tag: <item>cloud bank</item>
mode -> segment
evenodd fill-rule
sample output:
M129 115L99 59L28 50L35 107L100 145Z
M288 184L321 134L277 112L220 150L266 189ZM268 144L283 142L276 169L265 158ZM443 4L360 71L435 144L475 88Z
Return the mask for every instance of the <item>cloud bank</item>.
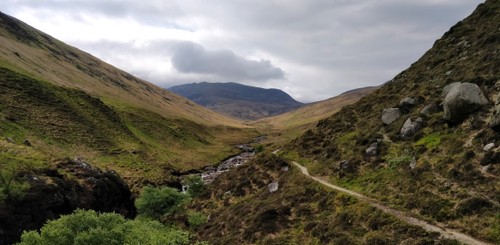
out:
M103 60L161 86L167 87L188 82L241 82L246 84L283 89L297 99L306 102L324 99L358 87L382 84L417 60L451 26L471 13L482 0L325 0L256 1L244 0L229 1L225 0L204 1L200 0L155 0L149 1L127 0L75 0L5 0L0 2L0 9L55 37L97 56Z

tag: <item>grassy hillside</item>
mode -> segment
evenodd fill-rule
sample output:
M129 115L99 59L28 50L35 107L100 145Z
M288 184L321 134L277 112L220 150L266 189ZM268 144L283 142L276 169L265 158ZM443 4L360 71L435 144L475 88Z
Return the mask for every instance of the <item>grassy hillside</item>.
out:
M343 108L336 114L319 122L316 127L307 132L288 146L287 157L302 161L314 174L327 177L333 182L361 192L434 222L440 222L450 227L459 229L475 237L500 244L500 194L499 165L500 161L498 128L489 127L495 116L495 105L499 105L500 85L500 28L500 1L489 0L477 8L472 15L455 25L440 39L436 41L432 49L425 53L419 60L382 87L354 104ZM488 100L488 104L475 109L462 121L445 120L442 106L444 86L454 82L465 82L477 84ZM415 121L419 116L422 120L421 127L410 137L402 136L401 130L408 117ZM383 109L398 107L402 112L402 116L387 126L381 121ZM415 98L416 104L412 107L402 106L401 101L408 97ZM422 108L434 104L437 110L430 113L421 113ZM370 146L375 146L375 153L368 154ZM495 143L491 149L484 148L489 143Z
M346 92L332 98L306 105L298 109L280 115L249 122L248 125L255 127L262 132L266 132L269 136L267 141L276 145L284 144L298 137L307 130L314 127L315 124L320 120L328 117L339 111L343 107L354 103L363 97L371 93L377 89L377 87L367 87Z
M0 136L13 141L15 145L20 145L26 140L31 143L33 150L38 151L48 159L83 157L98 166L114 169L120 173L130 184L137 185L144 183L170 183L176 179L170 173L197 168L213 164L236 152L231 145L249 141L257 133L237 120L224 117L107 64L88 54L65 44L9 16L0 13ZM8 151L12 144L4 144L1 150Z

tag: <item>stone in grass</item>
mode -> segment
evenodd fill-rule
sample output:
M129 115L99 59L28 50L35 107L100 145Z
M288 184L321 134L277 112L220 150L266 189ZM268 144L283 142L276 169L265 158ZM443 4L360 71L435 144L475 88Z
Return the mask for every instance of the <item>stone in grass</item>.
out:
M269 192L272 193L277 191L279 187L279 183L277 182L273 182L269 184L268 187Z
M411 118L408 118L401 129L400 134L403 139L409 138L416 134L420 129L423 121L421 117L419 117L413 121Z

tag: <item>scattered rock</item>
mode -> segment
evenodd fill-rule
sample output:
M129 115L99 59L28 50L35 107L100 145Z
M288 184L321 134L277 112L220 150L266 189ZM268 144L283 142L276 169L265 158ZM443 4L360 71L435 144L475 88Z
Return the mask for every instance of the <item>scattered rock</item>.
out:
M493 143L486 144L483 148L484 151L489 151L495 147L495 143L491 142Z
M348 169L350 165L350 161L348 160L345 160L341 161L339 165L341 169Z
M284 172L288 172L289 171L289 167L288 166L284 166L280 169Z
M402 138L408 138L412 136L420 130L423 121L421 117L419 117L414 121L413 122L411 118L408 118L401 129L400 134Z
M7 142L15 144L15 142L12 138L8 137L6 137L6 140Z
M277 191L279 187L279 183L277 182L273 182L269 184L268 187L269 192L272 193Z
M376 156L378 152L378 143L376 142L374 143L372 143L369 148L366 149L365 152L368 157Z
M23 143L25 145L31 147L32 146L31 142L26 139Z
M425 106L425 107L421 109L420 113L426 115L431 115L437 112L438 112L439 108L438 110L438 105L434 103L432 103Z
M482 166L482 171L485 172L489 172L490 168L491 170L491 165L487 164L489 165Z
M482 106L488 104L488 101L484 95L482 91L476 84L468 83L460 83L462 84L454 85L450 88L448 93L447 93L443 103L444 111L444 118L449 121L455 123L461 122L463 120L473 111ZM453 84L451 84L444 88L446 90L449 86Z
M414 169L416 166L416 162L417 164L416 159L414 156L411 161L409 167L411 168L409 169Z
M411 97L406 97L400 101L399 106L402 111L407 112L412 108L418 104L417 100Z
M389 125L401 116L401 112L399 108L389 108L383 110L381 119L384 124Z

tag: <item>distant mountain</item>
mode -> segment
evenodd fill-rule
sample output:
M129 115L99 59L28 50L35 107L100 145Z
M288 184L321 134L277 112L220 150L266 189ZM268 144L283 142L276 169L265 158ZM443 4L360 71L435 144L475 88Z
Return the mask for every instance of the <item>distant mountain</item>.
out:
M234 83L214 83L202 82L175 86L168 89L172 92L185 97L207 108L231 117L247 120L252 120L281 114L301 107L303 104L295 100L289 95L281 90L277 89L267 89Z

